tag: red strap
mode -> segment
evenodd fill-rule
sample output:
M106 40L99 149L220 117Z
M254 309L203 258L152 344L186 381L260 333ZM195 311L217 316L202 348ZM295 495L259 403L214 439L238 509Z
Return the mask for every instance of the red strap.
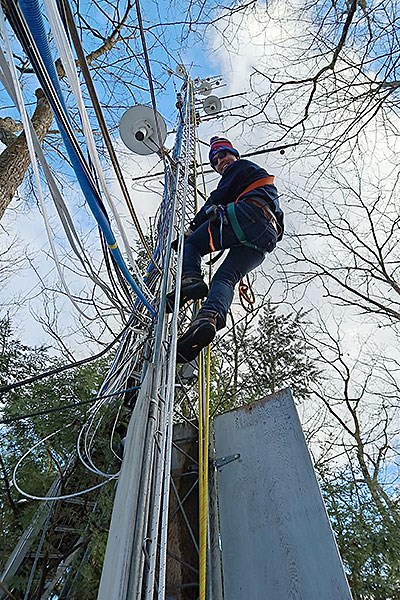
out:
M245 190L239 195L235 201L236 204L243 196L249 192L254 190L254 189L268 185L274 184L274 176L269 175L269 176L259 179L254 182L245 188Z
M215 248L212 235L211 226L211 221L209 221L208 226L209 240L209 244L210 250L211 252L215 252Z

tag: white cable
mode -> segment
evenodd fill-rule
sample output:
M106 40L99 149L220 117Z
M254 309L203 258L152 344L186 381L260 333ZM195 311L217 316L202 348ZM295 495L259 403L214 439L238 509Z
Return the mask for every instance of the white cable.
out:
M65 32L55 0L44 0L50 25L58 51L76 102L82 121L83 129L91 160L94 166L110 207L115 219L122 238L129 261L143 291L153 300L152 295L145 284L133 256L126 233L104 177L91 126L83 99L72 50Z
M109 476L107 480L96 485L74 493L56 496L38 496L30 494L22 489L17 482L17 472L20 466L25 459L27 457L39 446L65 429L73 425L75 422L73 421L42 439L35 444L19 459L13 470L12 481L16 489L24 496L31 499L47 501L50 500L62 500L79 496L90 492L101 487L110 481L116 479L118 475Z
M68 240L73 251L80 261L84 270L84 274L90 278L94 284L99 286L110 301L119 311L123 310L125 307L118 302L117 296L113 294L111 289L98 275L94 270L74 226L72 219L45 158L42 148L30 119L29 124L35 150L41 164L56 208ZM11 72L3 52L0 47L0 80L17 107L18 107L18 100L13 85ZM83 314L86 319L92 320L97 317L91 317L85 313Z
M114 473L106 473L98 469L88 469L105 478L107 480L97 485L78 492L61 496L50 496L42 497L30 494L21 489L16 478L17 472L20 466L27 456L29 456L37 447L53 437L66 428L70 427L76 422L73 421L40 440L25 453L19 460L14 468L13 477L13 482L17 490L26 497L37 500L43 500L47 499L54 500L65 499L78 496L89 492L99 488L106 484L110 480L118 478L120 472ZM95 407L96 412L103 406L113 400L112 396L111 398L100 398L95 402L96 408ZM120 357L120 350L123 346L126 336L124 336L121 342L116 358ZM108 377L108 375L99 392L99 396L103 393ZM113 365L110 370L111 372L115 367L119 360L114 360ZM86 421L81 430L82 431L88 421ZM94 408L90 407L90 412L93 412ZM85 466L87 467L86 461L82 461ZM117 416L117 418L120 410L120 406Z
M114 450L113 443L114 445L114 438L117 424L121 413L122 408L122 404L118 410L117 414L114 420L114 421L110 438L110 442L109 446L110 450L115 457L119 460L122 461L121 456L118 455Z
M77 451L79 458L84 466L89 470L103 476L109 475L96 467L91 456L91 452L97 432L104 418L104 414L98 418L98 414L101 408L110 403L110 399L101 400L101 396L110 391L117 396L118 392L126 388L126 383L133 369L132 362L132 356L134 359L136 353L132 353L130 348L130 356L126 358L124 364L121 366L121 359L117 360L121 371L111 385L107 385L107 379L103 384L99 392L99 401L94 404L90 410L90 414L88 419L79 432L77 443ZM112 366L109 373L108 380L116 365ZM142 340L135 339L136 345ZM80 445L83 440L83 453ZM122 408L119 407L118 415ZM117 424L115 419L114 426ZM112 432L111 438L114 436ZM84 457L85 454L87 461Z
M81 429L78 436L77 445L77 453L80 460L83 465L86 469L99 476L107 478L117 478L119 474L119 471L115 473L108 473L103 471L95 466L89 456L90 462L88 463L85 459L81 451L80 445L80 441L87 424L86 422L85 425Z
M47 235L53 258L55 262L58 273L67 295L76 309L81 315L85 316L85 313L81 309L70 292L61 267L54 241L55 236L51 229L42 189L37 161L30 129L29 121L22 95L22 92L14 64L10 41L8 35L5 25L5 18L0 4L0 32L3 39L7 58L11 73L15 94L18 104L18 109L21 115L33 171L37 187L40 207L42 211Z
M110 474L99 469L94 463L91 456L91 452L97 432L104 418L104 414L98 417L100 410L107 405L111 404L120 391L125 389L127 380L132 370L132 359L136 359L136 353L132 353L130 348L130 356L125 358L124 362L121 365L121 352L125 338L121 343L119 349L107 376L99 391L99 398L89 410L89 416L79 432L77 442L77 453L80 460L85 467L92 472L102 476L109 476ZM114 398L100 398L106 394L115 393ZM117 365L120 371L111 383L111 380L113 378ZM141 340L135 340L137 346ZM82 453L81 444L83 445L83 451Z
M91 265L88 257L74 226L72 219L59 190L46 160L41 146L34 128L29 118L29 125L36 154L39 159L58 213L63 227L73 252L78 258L83 266L84 272L94 283L100 287L112 303L118 308L119 306L115 297L112 296L111 291L103 281L98 276ZM11 73L2 50L0 48L0 80L3 84L7 92L18 108L18 100L12 85ZM92 319L85 313L84 315L86 319Z

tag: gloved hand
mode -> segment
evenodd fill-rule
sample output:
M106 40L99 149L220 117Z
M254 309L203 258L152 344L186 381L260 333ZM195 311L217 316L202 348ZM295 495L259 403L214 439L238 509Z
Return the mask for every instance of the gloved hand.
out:
M179 238L176 238L171 244L171 248L176 251L178 250L178 244ZM190 227L186 229L184 233L184 237L185 239L190 236L193 232L193 231Z

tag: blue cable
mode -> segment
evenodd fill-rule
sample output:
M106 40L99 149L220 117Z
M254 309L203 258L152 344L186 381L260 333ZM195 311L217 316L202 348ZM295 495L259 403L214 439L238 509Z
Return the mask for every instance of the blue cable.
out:
M111 228L108 217L97 191L88 176L62 124L56 115L56 120L66 149L79 183L93 215L104 235L107 243L116 263L138 297L154 318L157 314L133 278L118 247L117 242ZM51 53L38 0L19 0L22 11L51 80L60 102L69 119L66 105Z

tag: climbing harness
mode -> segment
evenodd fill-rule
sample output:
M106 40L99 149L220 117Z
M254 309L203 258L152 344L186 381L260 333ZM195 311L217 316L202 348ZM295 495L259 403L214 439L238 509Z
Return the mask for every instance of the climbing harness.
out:
M264 255L264 250L260 247L248 241L243 230L238 221L235 209L235 203L231 203L226 206L226 210L230 223L235 234L238 240L241 244L254 249L263 253Z
M262 210L267 220L271 223L275 230L279 236L280 227L274 214L267 205L266 201L262 201L261 199L249 198L244 200L253 204ZM245 189L237 198L233 204L236 204L248 193L260 187L267 185L273 185L275 177L270 175L268 176L257 180L245 188Z
M265 185L270 185L274 184L274 176L268 176L254 182L245 188L245 189L234 202L230 203L226 206L226 211L232 228L239 242L244 245L264 253L263 249L247 240L246 236L237 218L235 206L246 194L256 189ZM248 275L246 275L246 283L242 278L239 283L239 298L242 306L248 313L253 311L256 298ZM278 236L279 234L279 226L275 216L268 206L260 200L252 198L243 200L253 204L262 210L267 219L275 229Z
M239 195L235 201L235 203L239 202L240 199L246 194L253 190L266 185L273 185L274 183L274 176L269 175L267 176L259 179L254 182L245 188L245 190Z
M244 191L237 197L235 201L228 204L225 207L214 205L209 206L206 211L206 215L208 220L208 226L209 244L210 252L215 252L216 250L212 232L212 223L219 219L220 246L223 246L222 238L223 226L229 222L238 240L241 244L254 249L264 254L264 249L247 240L246 236L238 220L236 213L235 206L245 195L254 190L265 185L270 185L274 184L274 176L269 176L259 179L246 187ZM242 307L249 313L254 309L255 297L251 282L247 274L246 276L246 283L242 278L239 283L239 296ZM262 199L248 198L243 201L253 204L262 210L266 218L270 222L279 237L280 227L274 214ZM211 264L220 258L224 251L222 249L215 258L211 258L207 264Z
M264 250L258 246L248 241L240 225L236 215L235 206L246 194L260 187L267 185L272 185L274 182L274 176L268 176L257 180L245 188L241 194L237 197L235 201L226 205L226 214L221 206L212 205L207 210L209 242L210 251L215 253L215 246L211 228L211 223L219 217L220 225L220 244L222 248L222 227L227 217L238 240L242 244L264 253ZM278 236L280 228L275 216L265 203L257 199L250 198L243 200L253 204L262 210L267 219L275 229Z
M212 205L207 209L206 214L208 221L209 246L212 253L216 251L211 228L211 223L219 219L220 246L222 247L222 241L223 225L229 224L222 206ZM219 253L218 257L221 255Z

